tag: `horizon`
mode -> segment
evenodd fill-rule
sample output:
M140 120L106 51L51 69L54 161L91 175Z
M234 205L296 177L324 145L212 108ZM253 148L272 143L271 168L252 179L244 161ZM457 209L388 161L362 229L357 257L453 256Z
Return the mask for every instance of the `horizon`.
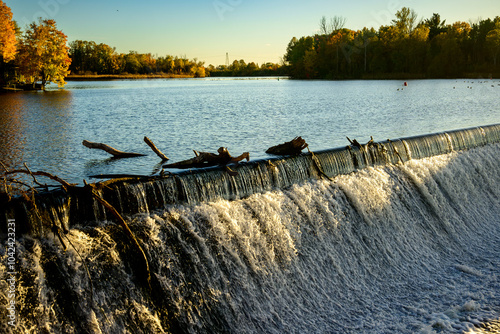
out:
M118 54L133 51L152 54L158 57L172 55L205 62L205 66L226 64L226 52L230 62L242 59L247 63L255 62L260 65L267 62L278 63L286 52L286 47L293 37L311 36L319 32L319 20L324 16L329 20L336 15L346 19L345 28L360 30L365 27L378 29L382 26L391 24L397 11L406 6L415 10L420 20L428 19L436 12L449 24L459 21L472 22L500 16L500 3L496 0L479 0L472 4L463 0L457 1L448 0L437 3L429 1L401 0L372 2L364 0L357 4L329 2L325 0L315 0L305 3L280 1L251 3L241 0L194 1L172 5L158 0L148 0L140 2L110 0L104 3L92 0L83 3L70 0L4 0L23 32L27 25L40 17L55 20L59 29L68 36L68 43L77 40L93 41L115 47Z

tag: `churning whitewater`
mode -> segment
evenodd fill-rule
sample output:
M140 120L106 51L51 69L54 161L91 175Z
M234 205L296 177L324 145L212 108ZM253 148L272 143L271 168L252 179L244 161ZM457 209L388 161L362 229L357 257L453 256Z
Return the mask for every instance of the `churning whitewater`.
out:
M473 330L477 325L500 318L500 143L482 147L393 165L371 167L329 180L311 180L280 190L275 190L232 201L222 200L192 204L166 206L163 210L128 217L130 227L141 242L150 262L151 290L147 288L137 273L134 253L121 229L111 222L104 221L88 226L73 226L67 237L72 246L65 252L57 239L24 237L17 240L19 276L17 290L18 332L27 333L179 333L460 333ZM2 248L0 271L5 273L6 255ZM6 287L1 287L0 299L5 300Z

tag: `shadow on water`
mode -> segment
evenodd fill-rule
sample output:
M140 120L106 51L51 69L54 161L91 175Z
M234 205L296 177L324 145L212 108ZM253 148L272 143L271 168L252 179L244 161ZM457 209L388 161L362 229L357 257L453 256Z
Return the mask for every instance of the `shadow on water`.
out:
M93 159L86 162L83 167L83 171L86 177L93 178L99 175L120 175L131 174L127 173L116 174L116 167L123 163L127 163L124 159L120 158L111 157L104 159ZM154 165L150 175L156 175L162 170L163 162L160 162Z
M110 158L102 159L93 159L85 163L84 167L84 171L86 175L89 175L96 174L98 170L100 172L104 170L105 171L106 170L116 162L120 160L115 158L111 157Z

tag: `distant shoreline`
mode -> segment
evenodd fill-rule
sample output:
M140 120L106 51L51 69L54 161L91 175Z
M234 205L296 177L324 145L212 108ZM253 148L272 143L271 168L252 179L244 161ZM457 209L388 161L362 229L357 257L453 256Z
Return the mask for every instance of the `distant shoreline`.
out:
M129 80L150 79L167 79L190 78L194 78L194 76L190 75L167 74L163 73L164 74L124 74L110 75L106 74L96 75L71 75L65 78L66 81L89 81L110 80L131 79Z
M385 74L367 74L360 77L348 77L329 79L318 79L321 80L330 80L334 81L353 80L413 80L444 79L500 79L500 73L464 73L463 75L455 77L444 77L440 78L436 77L430 77L424 74L406 73L387 73ZM162 79L181 79L198 78L192 75L176 74L162 73L160 74L136 74L96 75L71 75L65 78L66 81L85 81L128 80ZM230 76L208 75L203 78L224 78L232 77L237 78L242 76ZM275 76L278 77L286 77L290 79L303 80L319 80L315 79L294 78L291 76ZM259 76L247 76L250 77L261 77ZM266 78L270 76L262 76Z

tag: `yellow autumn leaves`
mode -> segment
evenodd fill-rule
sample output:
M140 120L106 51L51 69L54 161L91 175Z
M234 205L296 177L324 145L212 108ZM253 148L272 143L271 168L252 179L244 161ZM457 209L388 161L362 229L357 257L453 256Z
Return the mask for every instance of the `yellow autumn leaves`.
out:
M16 54L16 42L15 27L14 23L12 19L12 13L9 7L6 6L4 2L0 0L0 57L3 58L3 61L8 61L13 60Z
M15 23L12 19L12 13L9 7L6 6L4 2L0 0L0 55L4 59L0 59L0 65L7 62L14 61L17 68L17 76L14 80L27 84L34 84L40 81L43 87L50 82L57 83L61 88L65 83L64 79L69 73L69 66L71 63L71 59L68 54L67 40L67 36L57 29L56 22L48 19L44 20L40 18L37 24L35 21L28 26L22 37L16 38L16 27Z

